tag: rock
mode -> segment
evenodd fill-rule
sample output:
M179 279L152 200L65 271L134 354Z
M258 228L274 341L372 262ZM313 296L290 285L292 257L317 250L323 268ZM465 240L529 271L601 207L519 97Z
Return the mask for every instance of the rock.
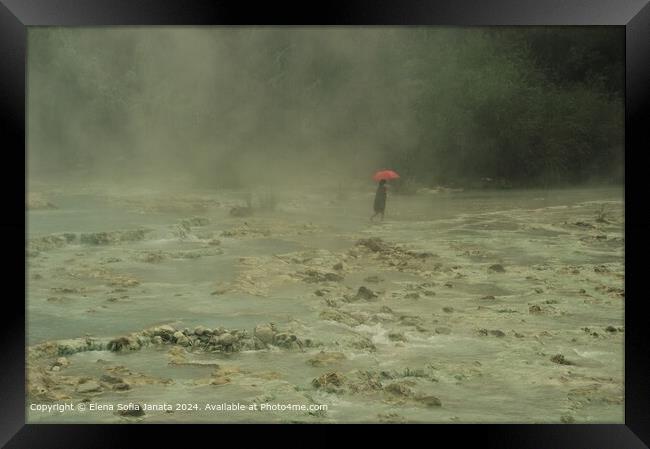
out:
M529 313L532 314L541 314L542 312L542 310L540 306L536 305L531 305L529 308Z
M328 307L337 308L341 305L335 299L329 298L325 298L325 303Z
M163 325L154 329L154 335L158 335L163 336L167 335L168 336L172 336L176 331L176 329L169 325Z
M611 325L604 329L608 332L617 332L617 329Z
M411 389L403 382L396 382L390 384L386 386L384 390L395 395L402 396L408 396L412 395Z
M351 393L370 392L370 393L380 391L382 390L381 375L373 371L361 370L355 370L346 380L346 385Z
M182 346L190 346L191 344L191 340L182 332L178 331L173 334L173 335L175 343Z
M88 338L78 338L76 339L60 340L55 345L58 355L62 356L74 354L79 352L95 350L103 350L107 349L104 342Z
M503 337L506 335L503 331L499 330L493 330L489 331L490 334L497 337Z
M569 415L562 415L560 418L561 422L564 424L571 424L575 423L575 420L573 416Z
M289 349L302 349L303 344L297 336L293 334L283 333L279 333L275 335L274 342L275 345Z
M252 349L257 350L261 350L266 349L269 347L267 345L258 338L257 337L253 337L252 344Z
M113 390L119 391L123 391L130 390L130 388L131 388L129 384L123 382L121 383L117 383L113 385Z
M389 248L383 240L379 238L373 237L374 238L362 239L358 240L356 244L358 246L363 246L369 249L374 252L383 252L388 250Z
M308 269L303 274L303 279L305 282L309 282L313 283L318 282L324 282L328 281L339 282L345 279L341 275L334 273L329 272L325 272L313 269Z
M70 364L69 360L65 357L60 357L55 361L54 366L65 367L69 366Z
M442 405L440 399L434 396L422 396L417 398L418 402L422 403L428 407L439 407Z
M194 332L194 334L199 336L203 335L206 330L206 328L202 326L198 325L200 326L195 327Z
M222 345L227 346L231 345L236 342L236 338L230 333L224 333L218 337L218 343Z
M175 341L180 338L185 337L186 337L184 333L181 331L176 331L173 335L174 341Z
M382 306L379 310L380 313L393 314L392 308L391 310L388 306Z
M333 309L328 309L320 312L319 317L324 320L336 321L347 325L353 327L361 324L358 320L346 313Z
M564 365L573 365L573 363L568 360L561 354L557 354L553 356L552 356L550 360L554 363Z
M434 296L436 295L435 291L429 290L425 290L422 292L425 296L430 297Z
M265 344L272 344L274 337L275 333L273 327L269 324L262 324L255 327L254 332L254 336L258 339Z
M161 250L156 252L147 252L140 256L139 256L138 260L148 263L158 263L164 260L165 259L165 255L164 255Z
M493 264L488 267L488 271L499 273L503 273L506 271L502 264Z
M392 341L395 341L406 342L407 340L403 333L395 332L391 332L388 334L388 338Z
M358 290L355 298L357 299L361 299L369 301L374 299L378 297L376 293L364 286L360 286Z
M339 271L344 269L344 264L341 262L339 262L332 266L333 269Z
M413 326L419 325L422 324L422 318L421 318L417 316L410 316L404 315L399 318L402 325Z
M29 240L27 246L28 251L33 254L29 255L37 256L40 251L45 251L65 246L68 242L66 238L62 235L48 235L44 236L35 238Z
M434 254L430 252L422 251L418 252L414 251L409 251L407 254L415 258L424 259L432 257L434 257Z
M139 347L148 346L151 344L151 339L149 336L141 334L136 334L136 340L137 344Z
M495 300L495 296L491 295L486 295L480 298L478 299L483 300Z
M329 273L329 272L324 274L324 279L327 281L331 281L338 282L343 280L344 279L343 276L339 275L335 273Z
M123 379L109 374L104 374L100 377L100 381L103 382L112 384L116 384L123 383Z
M311 366L318 367L339 363L347 358L345 356L342 352L326 352L322 351L307 361Z
M436 334L438 334L447 335L451 333L451 329L446 327L436 327L434 330Z
M229 288L226 286L225 286L217 289L210 293L212 295L221 295L228 292Z
M77 393L88 393L99 392L103 391L101 386L98 382L90 380L78 385L76 389Z
M572 223L576 226L587 228L594 228L594 226L592 224L580 221L579 221Z
M161 336L157 335L152 338L152 343L155 344L162 344L163 342L163 340Z
M443 311L446 313L452 313L454 312L454 308L452 307L443 307Z
M392 314L386 313L377 313L373 315L369 318L374 322L391 322L395 320L394 316Z
M406 299L419 299L420 296L419 293L415 292L410 292L412 293L408 293L403 297Z
M369 338L365 337L360 337L349 341L348 345L352 348L357 349L365 351L374 352L376 351L376 347L373 342Z
M218 375L214 377L213 377L210 382L211 385L222 385L226 384L230 382L230 378L222 375Z
M108 342L108 348L110 351L117 352L123 350L130 350L139 348L139 344L136 340L129 337L119 337L112 340Z
M313 379L312 384L315 388L325 388L333 386L337 387L341 387L344 382L344 377L340 373L336 372L328 372L323 374L317 378Z
M104 245L113 244L121 242L126 242L143 240L149 230L143 229L138 229L134 230L114 231L108 232L82 233L79 238L81 243L96 245Z

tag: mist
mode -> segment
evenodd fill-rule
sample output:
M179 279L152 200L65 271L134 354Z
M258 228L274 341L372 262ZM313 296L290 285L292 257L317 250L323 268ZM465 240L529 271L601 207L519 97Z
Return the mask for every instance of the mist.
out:
M615 28L385 28L381 27L323 28L272 27L38 28L28 30L28 173L32 179L70 177L168 185L173 180L206 187L336 184L367 180L374 170L390 167L402 172L408 181L426 186L445 185L473 186L485 178L499 180L500 185L539 185L622 180L623 126L623 32Z
M27 422L32 423L255 423L624 423L625 261L624 168L624 28L604 27L437 28L433 27L168 27L34 28L28 31L26 266ZM57 402L106 406L47 413L43 408ZM220 403L237 404L236 410L214 412ZM186 406L169 410L153 407L162 403ZM273 406L297 405L289 411Z

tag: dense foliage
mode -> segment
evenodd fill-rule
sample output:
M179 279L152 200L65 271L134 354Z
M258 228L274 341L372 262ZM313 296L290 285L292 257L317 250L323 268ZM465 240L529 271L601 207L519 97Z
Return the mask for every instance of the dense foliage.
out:
M505 28L419 28L229 29L30 29L29 39L28 144L31 167L37 170L91 169L120 161L127 167L140 167L184 169L207 179L218 179L222 185L238 185L251 165L250 176L289 161L307 171L319 170L365 177L376 168L391 167L402 173L407 180L424 185L495 186L534 186L622 180L624 133L624 34L622 29L605 27Z

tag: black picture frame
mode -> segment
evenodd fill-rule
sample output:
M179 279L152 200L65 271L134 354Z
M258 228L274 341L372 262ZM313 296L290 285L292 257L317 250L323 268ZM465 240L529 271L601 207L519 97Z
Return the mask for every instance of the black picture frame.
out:
M626 36L625 205L626 262L625 355L625 425L439 425L427 434L442 442L443 434L459 445L469 438L479 438L483 447L552 448L640 448L650 444L650 352L647 348L649 327L644 321L644 258L648 249L650 214L644 203L645 167L643 155L649 148L650 112L648 107L650 87L650 7L647 0L544 0L380 1L356 0L289 3L167 0L0 0L0 108L5 172L1 179L6 207L1 226L5 242L5 286L11 284L16 294L5 294L0 359L0 444L10 447L126 447L134 432L150 431L152 426L98 425L25 425L25 339L25 303L19 300L21 274L24 267L17 263L25 254L19 235L25 231L24 194L19 187L21 179L26 180L26 26L187 25L434 25L457 26L520 25L611 25L624 27ZM156 425L157 436L164 437L177 432L176 426ZM199 426L203 430L210 430L212 426ZM198 426L190 426L195 433Z

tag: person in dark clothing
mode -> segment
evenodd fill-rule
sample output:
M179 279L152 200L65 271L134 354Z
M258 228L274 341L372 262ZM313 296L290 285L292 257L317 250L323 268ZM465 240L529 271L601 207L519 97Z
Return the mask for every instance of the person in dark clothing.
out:
M381 220L383 221L385 209L387 195L387 191L386 180L380 180L376 193L374 201L374 210L375 214L371 218L372 222L377 215L381 215Z

